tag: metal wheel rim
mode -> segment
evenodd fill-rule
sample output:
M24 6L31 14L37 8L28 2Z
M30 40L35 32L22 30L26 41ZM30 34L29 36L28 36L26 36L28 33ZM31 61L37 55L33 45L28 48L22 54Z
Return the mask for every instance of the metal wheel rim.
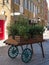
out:
M27 49L23 50L22 55L21 54L22 61L26 63L30 61L32 57L32 52L29 48L25 48Z
M10 58L15 58L18 54L19 52L17 47L13 46L11 46L8 51L8 54Z

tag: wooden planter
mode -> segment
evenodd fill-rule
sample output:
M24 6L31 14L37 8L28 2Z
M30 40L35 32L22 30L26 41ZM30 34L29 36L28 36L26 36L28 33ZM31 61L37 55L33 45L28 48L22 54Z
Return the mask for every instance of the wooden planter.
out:
M31 44L38 43L43 41L43 35L37 35L36 37L27 39L23 39L25 38L21 36L15 36L15 39L13 39L13 36L9 36L9 38L7 40L6 39L4 43L11 45L15 45L18 46Z
M21 36L15 36L15 40L18 42L29 42L27 43L31 42L29 43L41 41L43 40L43 35L36 35L35 37L27 39L23 39L25 38Z
M24 37L22 36L15 36L15 40L18 42L22 42L25 41Z
M43 35L36 35L32 38L38 40L43 40Z
M34 37L29 39L28 42L30 43L34 43L39 42L43 40L43 35L37 35Z
M13 41L14 46L15 45L23 45L28 44L37 43L43 41L43 35L38 35L32 38L26 39L25 40L23 36L15 36L15 38L14 40L12 36L11 35L8 39L8 41L11 45ZM17 43L16 44L16 42L17 42Z

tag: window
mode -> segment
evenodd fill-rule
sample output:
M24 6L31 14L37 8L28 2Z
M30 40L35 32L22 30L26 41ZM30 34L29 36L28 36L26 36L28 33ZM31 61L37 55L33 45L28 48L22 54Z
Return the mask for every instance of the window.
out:
M25 0L23 0L23 6L25 9Z
M29 9L29 1L28 0L24 0L24 8Z
M9 3L9 0L4 0L5 3Z
M26 0L22 1L24 2L24 8L27 8L27 4Z
M36 8L35 10L36 6L34 4L34 13L36 12Z
M34 6L35 6L32 1L31 6L31 11L33 14L34 10Z
M20 0L14 0L14 3L20 4Z
M31 10L31 0L30 2L30 12Z
M40 8L38 6L38 13L40 13Z
M30 11L33 12L33 4L34 3L30 2Z
M34 3L33 5L33 13L34 11Z
M9 0L6 0L7 3L9 3Z
M30 5L29 9L32 13L33 11L33 4L30 0Z
M30 0L29 2L29 12L30 10Z
M29 1L27 0L27 9L29 9Z
M36 12L35 12L37 16L37 6L36 5L35 10Z
M32 8L31 10L32 6L31 5L32 5L30 1L30 10L31 12Z
M40 0L36 0L39 2L40 4Z

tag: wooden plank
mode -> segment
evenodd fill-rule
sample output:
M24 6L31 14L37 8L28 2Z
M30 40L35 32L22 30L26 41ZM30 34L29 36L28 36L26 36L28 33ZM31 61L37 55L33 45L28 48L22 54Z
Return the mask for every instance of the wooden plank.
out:
M33 40L35 41L31 41L27 40L29 41L24 41L18 42L15 40L10 38L10 39L5 40L4 43L8 44L9 45L13 45L20 46L24 45L33 44L41 42L44 42L46 40L39 40L37 41Z

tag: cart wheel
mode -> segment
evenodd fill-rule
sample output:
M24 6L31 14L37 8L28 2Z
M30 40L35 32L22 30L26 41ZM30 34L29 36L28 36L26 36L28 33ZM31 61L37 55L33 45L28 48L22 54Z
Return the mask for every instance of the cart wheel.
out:
M19 52L18 48L15 46L11 46L8 51L8 53L9 57L14 59L18 54Z
M22 61L26 63L30 61L32 57L32 51L28 48L27 48L23 50L21 57Z

